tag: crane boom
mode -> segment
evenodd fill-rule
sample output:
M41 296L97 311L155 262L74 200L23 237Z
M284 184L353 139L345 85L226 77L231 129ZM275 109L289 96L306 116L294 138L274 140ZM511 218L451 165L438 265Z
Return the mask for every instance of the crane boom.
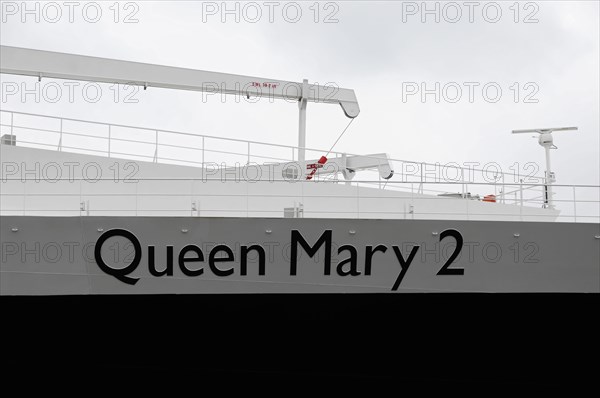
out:
M309 83L305 78L301 83L239 75L111 59L7 46L0 46L0 73L50 78L122 84L150 87L228 94L241 95L248 97L273 98L298 101L299 115L298 161L305 161L306 113L307 101L339 104L348 118L355 118L360 111L354 91L330 85L323 86Z
M339 104L348 118L357 117L360 111L354 90L330 86L308 85L308 90L303 90L303 83L191 69L80 55L6 46L0 46L0 73L52 78L134 85L146 87L153 87L214 93L235 94L254 97L261 96L281 99Z

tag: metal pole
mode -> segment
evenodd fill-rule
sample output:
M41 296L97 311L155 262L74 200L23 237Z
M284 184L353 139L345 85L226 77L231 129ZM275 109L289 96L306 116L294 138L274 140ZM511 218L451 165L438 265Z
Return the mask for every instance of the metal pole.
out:
M523 204L523 186L522 188L523 179L520 179L519 187L520 199L520 205L522 208Z
M464 168L461 167L461 181L462 197L463 199L466 198L465 182L464 177Z
M305 162L306 133L306 116L308 89L308 80L304 78L302 86L302 91L300 99L298 103L299 109L299 128L298 151L298 162Z
M544 188L545 194L545 201L546 207L553 209L554 208L552 198L552 189L551 185L552 183L551 174L550 151L550 147L545 145L546 163L546 179Z
M423 189L424 175L423 171L424 165L423 161L421 164L420 177L421 182L420 183L419 189L419 193L423 194Z
M470 213L469 204L469 200L467 200L465 201L466 205L466 216L467 220L470 220L470 216L469 218ZM467 185L466 183L465 188L468 193L468 184Z
M360 184L358 181L356 186L357 190L357 197L356 195L357 201L357 219L361 218L360 217Z
M409 205L409 213L412 214L411 218L414 219L414 193L413 184L411 181L411 201Z
M62 151L62 147L63 129L63 120L61 117L60 122L60 135L59 140L58 151Z
M522 188L523 179L520 179L519 188L520 197L519 216L520 216L519 219L521 222L523 219L522 215L523 209L523 186Z
M157 163L158 149L158 130L155 130L156 135L155 140L155 147L154 162Z
M576 202L576 187L574 186L572 187L573 191L573 197L574 215L574 222L577 222Z

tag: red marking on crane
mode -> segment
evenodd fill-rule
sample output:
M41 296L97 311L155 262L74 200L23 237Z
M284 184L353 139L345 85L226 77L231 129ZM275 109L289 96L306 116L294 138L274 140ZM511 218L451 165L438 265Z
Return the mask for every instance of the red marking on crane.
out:
M311 180L318 168L322 168L325 163L326 163L328 159L324 156L321 156L317 163L309 164L307 164L307 169L312 169L311 173L306 177L307 180Z
M279 83L267 82L251 82L251 86L254 87L260 87L276 89L279 85Z
M496 197L497 196L489 194L491 195L485 195L482 201L487 202L491 202L495 203L496 201Z

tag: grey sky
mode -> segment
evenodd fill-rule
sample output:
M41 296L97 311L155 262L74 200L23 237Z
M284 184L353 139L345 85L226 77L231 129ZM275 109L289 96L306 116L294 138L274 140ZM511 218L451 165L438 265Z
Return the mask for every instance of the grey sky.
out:
M527 135L511 136L511 129L578 125L577 133L555 133L555 142L559 149L553 152L553 167L560 184L600 183L599 86L599 7L597 1L520 2L517 23L514 2L477 2L471 23L464 2L457 2L463 14L458 23L447 22L456 15L445 2L439 2L440 22L436 23L432 14L422 23L420 13L410 14L412 5L421 6L422 2L320 2L317 24L311 2L301 3L302 16L297 24L285 20L281 9L290 2L279 2L270 24L264 2L257 2L264 14L257 23L248 21L254 14L243 15L244 3L239 3L241 20L237 24L231 14L223 24L221 10L212 16L205 13L207 2L135 2L136 8L121 3L117 24L109 3L104 4L100 22L88 23L77 8L71 24L65 14L57 23L49 23L42 14L39 24L29 15L23 23L20 9L16 15L3 13L0 42L5 45L24 47L258 76L292 81L331 82L356 91L362 112L335 149L355 153L387 152L394 158L432 162L498 162L506 172L512 164L533 161L543 165L543 149ZM138 104L115 103L109 94L95 105L82 100L37 103L12 97L0 105L5 109L185 131L293 145L297 143L297 105L284 102L237 103L229 96L223 104L217 95L202 102L202 94L154 89L137 93ZM348 122L338 106L309 103L307 146L328 149ZM477 83L472 104L468 99L468 89L464 85L461 99L454 104L442 97L438 104L430 94L422 102L418 94L402 99L403 84L414 83L433 89L438 81L441 88L448 83ZM502 96L496 104L483 99L481 88L489 82L502 88ZM122 23L122 19L134 10L137 23ZM2 82L36 81L3 75ZM496 23L485 20L494 18L497 7L503 12ZM330 13L337 23L323 23ZM527 94L538 103L524 103ZM514 97L517 86L520 94L517 104ZM437 2L429 2L427 6L434 10ZM525 18L539 22L524 23ZM490 9L485 18L482 9Z

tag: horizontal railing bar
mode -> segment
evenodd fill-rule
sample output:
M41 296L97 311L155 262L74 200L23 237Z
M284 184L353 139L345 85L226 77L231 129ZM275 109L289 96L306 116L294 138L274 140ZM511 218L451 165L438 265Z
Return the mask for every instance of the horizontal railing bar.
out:
M50 144L38 142L20 141L20 143L25 143L35 145L42 145L46 146L57 147L58 145L58 143L54 144ZM35 147L34 149L36 149Z
M118 155L129 156L146 158L150 159L154 159L154 156L150 155L146 155L127 153L123 153L111 150L111 155L115 154ZM129 159L124 159L127 160L131 160ZM106 150L105 152L107 152Z
M201 134L186 133L177 131L143 127L101 122L70 118L60 117L14 111L3 110L3 112L32 116L45 117L45 118L58 119L79 122L117 127L151 131L153 133L157 131L172 134L208 138L220 140L241 142L246 143L260 144L285 148L295 148L297 147L280 144L266 143L258 141L245 140L232 138L226 138ZM308 151L323 151L322 149L318 149L304 148ZM335 151L330 153L336 153Z
M47 132L56 134L60 134L60 131L51 130L38 128L21 126L16 125L12 125L0 124L0 126L5 127L10 127L24 129L32 130L36 131Z
M279 179L268 179L270 180L258 181L251 180L252 183L265 182L309 183L316 184L337 184L349 182L356 184L379 184L378 180L323 181L303 180ZM142 178L136 178L136 180L153 181L237 181L234 179L229 179L213 178L209 179L203 178L190 178L152 177L146 177ZM576 184L553 184L552 187L569 187L592 188L600 189L600 185ZM450 185L463 185L466 183L460 182L426 181L422 181L423 184ZM406 181L384 181L388 184L416 184L420 182ZM65 180L72 181L86 181L89 179L81 178L76 178L70 179L64 178L55 181ZM480 183L474 182L467 185L482 186L490 186L490 183ZM531 184L528 186L533 186L544 187L544 184ZM9 180L22 180L19 178L15 178L5 177ZM114 181L112 178L101 179L98 180ZM146 155L142 155L126 154L133 156L139 156L146 157ZM95 150L81 149L88 151L97 151ZM53 145L51 144L38 144L41 145ZM515 185L513 184L504 184L507 185ZM459 192L450 192L453 193L461 193Z
M414 215L434 215L457 216L486 216L509 217L540 218L573 218L573 215L539 214L506 213L490 215L489 213L455 212L456 213L442 212L419 212L415 211L412 213L396 211L386 211L368 210L362 211L350 210L346 211L338 210L310 210L304 209L304 215L313 213L320 214L358 214L359 216L365 214L383 214L410 215L410 219ZM109 212L113 211L128 212L184 212L189 213L190 209L142 209L138 208L124 209L103 209L90 209L89 212ZM281 213L281 210L255 209L243 209L200 209L199 213L208 212L224 212L247 213ZM70 209L28 209L25 211L64 212L83 212L88 210ZM581 215L582 218L600 218L600 216ZM5 210L8 211L18 211L23 212L23 210ZM581 217L577 214L577 218Z
M229 194L207 193L195 193L191 195L187 194L151 192L139 193L84 193L80 192L74 193L65 192L51 193L41 193L29 192L25 195L35 197L190 197L206 197L243 198L247 197L256 198L295 198L299 199L310 198L324 198L347 199L379 199L383 200L406 199L411 199L411 196L399 197L383 197L379 196L351 195L306 194L302 195L292 194ZM449 198L434 196L429 197L420 197L416 199L420 201L427 200L455 200L460 198ZM0 197L4 196L13 197L21 197L26 193L0 193ZM600 200L581 200L576 203L600 203ZM573 203L573 200L557 200L558 202L567 203ZM484 202L480 200L473 202ZM130 181L132 188L134 185ZM537 203L543 203L543 200ZM508 204L512 206L515 204Z

